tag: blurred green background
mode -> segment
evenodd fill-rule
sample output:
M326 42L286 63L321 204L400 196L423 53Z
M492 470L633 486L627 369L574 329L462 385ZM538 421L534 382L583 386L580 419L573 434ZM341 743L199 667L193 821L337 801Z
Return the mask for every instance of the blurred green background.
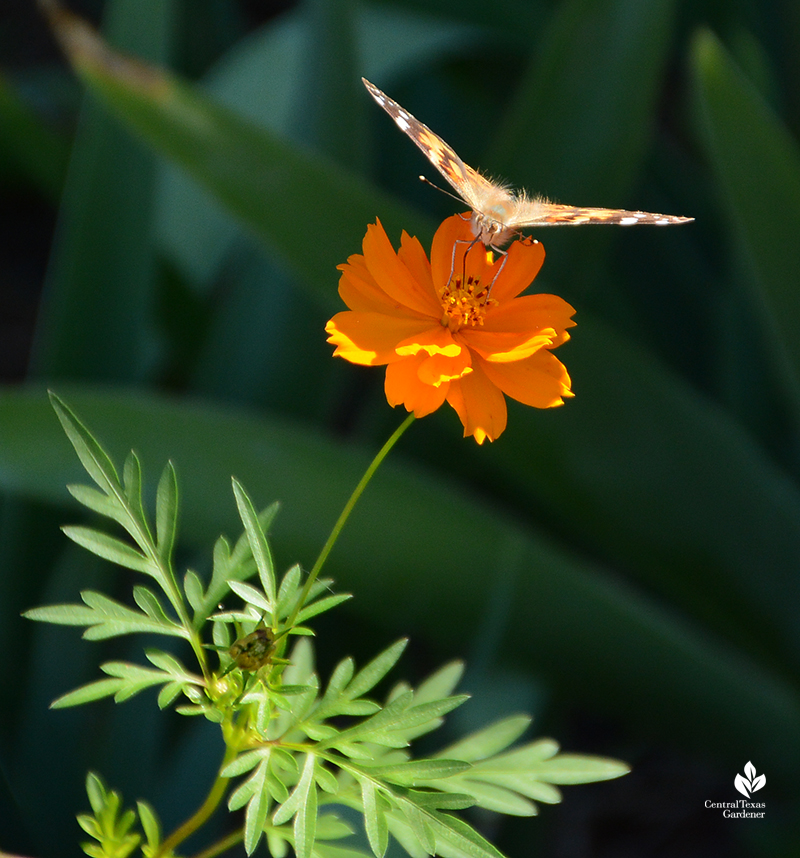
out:
M364 74L442 135L473 166L564 203L642 209L696 217L687 227L539 231L548 257L534 288L560 294L577 308L573 339L557 353L572 373L576 397L560 409L542 412L510 404L509 429L494 445L476 446L448 407L414 426L367 491L326 568L355 599L320 626L322 670L347 650L363 661L401 635L413 638L401 670L414 679L451 657L469 661L465 689L476 696L447 730L465 729L511 711L525 710L567 750L617 756L633 764L633 774L612 783L572 788L537 819L478 820L507 855L558 858L733 858L800 855L800 620L800 148L800 8L795 0L540 0L257 3L253 0L116 0L74 3L117 49L177 76L173 78L80 47L71 70L31 3L6 0L0 18L0 209L3 213L0 357L5 385L0 393L0 694L0 850L41 857L77 855L85 771L97 769L127 800L150 799L169 829L191 813L210 783L221 753L214 728L156 710L154 698L50 713L49 700L96 675L100 658L137 658L141 636L124 648L84 643L75 630L35 626L18 616L28 606L74 599L89 586L128 600L132 579L68 545L57 526L79 516L63 485L84 478L43 393L51 385L119 459L133 446L141 453L152 490L166 458L175 459L182 488L182 562L205 572L215 536L239 531L228 477L237 475L260 506L283 501L272 537L280 566L311 564L367 461L402 418L383 399L382 373L331 360L322 327L340 305L335 266L357 251L367 223L380 216L395 244L403 227L428 242L438 220L459 207L415 178L436 174L361 87ZM732 781L750 760L765 777L765 820L728 820L704 802L737 800Z

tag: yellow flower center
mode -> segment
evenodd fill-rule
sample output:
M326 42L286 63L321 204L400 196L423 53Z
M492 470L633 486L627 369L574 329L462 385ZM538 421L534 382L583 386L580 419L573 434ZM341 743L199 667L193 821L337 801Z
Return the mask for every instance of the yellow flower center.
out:
M486 311L491 305L497 305L498 301L490 297L490 290L493 282L487 285L483 285L480 279L470 274L460 275L453 275L441 294L440 298L444 312L440 323L454 331L466 326L478 326L483 325Z

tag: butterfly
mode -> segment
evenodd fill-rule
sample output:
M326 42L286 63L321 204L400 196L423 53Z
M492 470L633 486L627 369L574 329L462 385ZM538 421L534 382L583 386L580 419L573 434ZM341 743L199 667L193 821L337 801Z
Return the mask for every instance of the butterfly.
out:
M530 197L523 191L512 190L505 185L491 181L465 163L445 141L370 82L362 78L363 83L376 102L392 117L399 128L412 139L473 212L471 225L475 237L485 245L496 249L501 247L523 228L538 226L600 224L615 224L625 226L640 224L669 225L690 222L693 218L646 212L599 208L576 207L554 203L542 197Z

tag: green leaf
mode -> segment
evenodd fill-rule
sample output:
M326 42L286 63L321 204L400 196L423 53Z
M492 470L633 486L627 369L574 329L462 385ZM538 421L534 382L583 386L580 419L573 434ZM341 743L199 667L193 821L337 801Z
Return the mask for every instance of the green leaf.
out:
M303 790L294 819L294 846L297 858L311 858L312 852L316 837L318 801L315 772L317 765L316 757L309 754L306 759L300 781L297 786L296 790Z
M135 452L131 451L126 458L123 470L122 483L128 510L145 532L147 527L142 498L142 479L141 464Z
M487 758L496 754L510 745L520 737L530 725L532 719L525 715L516 715L503 719L475 732L442 750L437 756L463 760L471 762Z
M401 639L386 649L359 671L347 687L347 696L351 698L360 697L375 686L392 668L400 657L407 644L407 639Z
M247 603L255 607L260 612L267 612L271 613L274 608L274 603L267 598L261 590L247 583L234 580L229 581L229 589L240 597Z
M95 681L62 695L51 703L50 708L54 709L65 708L92 702L101 698L114 695L119 691L123 684L118 678L109 678Z
M160 685L170 681L171 677L170 673L162 670L155 670L127 662L109 662L101 665L101 669L111 676L120 680L120 686L115 695L115 702L122 702L155 685ZM188 676L182 676L184 684L198 681Z
M122 488L117 474L112 462L97 441L63 401L55 393L49 392L50 401L66 433L87 473L104 492L121 502L122 496Z
M231 778L239 776L252 769L262 761L268 759L271 751L268 749L257 749L240 754L221 771L221 776L227 778ZM240 802L242 803L235 806L229 805L232 810L244 805L244 801Z
M395 748L406 747L409 743L407 731L426 725L430 729L438 725L440 716L458 707L469 699L467 695L455 696L418 705L410 705L413 700L413 692L407 692L394 700L377 713L351 728L343 730L334 737L320 743L320 747L333 746L348 754L353 753L352 741L369 742Z
M411 787L459 774L472 768L470 763L455 759L430 759L426 760L415 760L393 765L361 767L373 776L394 784Z
M386 819L386 812L387 806L379 794L373 781L367 778L360 779L365 827L369 844L376 858L382 858L388 846L388 825Z
M457 686L464 672L464 662L454 661L439 669L421 683L415 691L415 702L420 703L438 699L449 696Z
M344 602L352 598L352 594L337 594L316 601L302 609L298 614L296 619L296 623L301 623L312 617L331 609Z
M155 594L149 589L141 585L135 585L133 591L134 600L141 609L149 616L153 619L164 624L173 623L166 614L160 602Z
M117 538L91 528L80 526L63 526L62 531L73 541L95 554L115 564L151 575L157 575L151 561L133 547Z
M442 790L470 794L482 808L513 815L529 816L536 814L536 807L529 799L550 803L559 803L562 794L552 784L586 783L618 777L631 771L627 765L617 760L569 755L558 756L558 744L548 739L543 739L495 756L476 758L470 769L436 784ZM513 734L509 722L520 719L507 719L498 723L502 729L492 736L494 725L467 738L466 751L479 749L482 735L492 741ZM449 756L458 750L458 743L445 751ZM497 742L498 748L505 747Z
M260 577L261 583L269 603L269 610L274 610L277 593L273 562L266 535L259 522L257 514L250 499L239 482L233 479L233 489L237 505Z
M596 782L615 778L628 773L631 769L626 764L616 760L586 755L561 754L543 762L532 769L532 774L541 774L542 779L549 783L566 785Z
M177 530L178 504L178 494L177 477L172 461L166 465L159 482L156 498L156 534L159 556L166 562L170 561L175 542Z
M307 801L314 782L314 771L316 763L316 756L308 751L300 778L289 798L275 811L272 822L276 825L280 825L288 821L297 813L300 806Z
M161 842L161 830L158 818L152 807L145 801L139 800L137 803L139 817L148 845L151 849L155 849Z
M81 504L103 516L119 521L124 515L115 499L100 491L89 486L83 485L68 485L67 488L71 495Z
M231 795L229 802L229 809L235 809L242 806L246 803L247 807L245 814L244 841L245 848L248 855L252 854L259 842L267 817L270 805L270 798L269 793L265 786L269 763L266 759L261 761L250 778Z
M185 573L184 580L184 593L191 608L196 612L200 609L204 601L203 585L197 573L190 569Z
M429 815L426 820L430 826L436 839L438 847L444 852L444 843L448 844L471 858L505 858L499 850L462 820L456 817L436 811L428 811Z
M86 640L98 640L119 635L140 632L167 634L187 638L188 634L183 628L167 618L157 619L130 608L100 593L85 590L81 595L86 607L75 604L57 605L35 608L25 612L24 616L33 620L66 625L84 625L88 627L83 636Z

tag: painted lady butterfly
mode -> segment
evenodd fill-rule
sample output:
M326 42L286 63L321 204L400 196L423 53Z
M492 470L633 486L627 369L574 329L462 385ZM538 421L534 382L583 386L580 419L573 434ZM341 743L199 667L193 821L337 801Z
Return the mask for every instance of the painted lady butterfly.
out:
M472 228L476 237L486 245L496 249L507 243L520 228L557 225L612 224L626 226L639 224L668 225L690 222L695 218L666 215L655 213L598 208L575 207L553 203L541 197L530 197L523 191L514 191L501 184L492 182L464 162L446 142L366 79L362 78L364 85L379 105L392 117L399 128L411 138L472 210Z

